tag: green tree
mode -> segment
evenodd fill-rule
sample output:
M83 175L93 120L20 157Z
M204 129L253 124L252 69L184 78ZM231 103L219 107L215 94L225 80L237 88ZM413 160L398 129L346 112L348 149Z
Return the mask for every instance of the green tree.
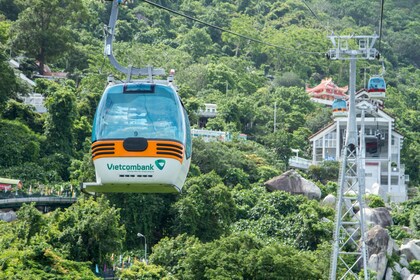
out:
M158 244L153 247L153 251L150 257L150 262L157 265L164 267L168 271L174 275L182 275L187 267L182 267L183 261L188 255L190 249L202 245L198 238L193 236L189 236L184 233L177 236L173 238L166 237L161 239Z
M22 165L29 162L36 162L40 154L40 141L38 136L25 125L18 121L0 120L0 133L2 136L0 142L0 158L2 159L0 162L0 166L7 167Z
M308 173L310 177L311 178L315 181L319 181L324 184L327 184L328 181L336 181L338 180L339 170L339 162L335 161L323 161L318 165L311 165L309 168Z
M12 120L17 120L26 125L33 131L37 133L42 134L43 132L43 128L44 120L42 115L34 111L33 106L21 103L11 99L5 104L5 106L1 114L2 118Z
M73 141L74 137L73 130L76 113L75 95L70 88L60 87L57 91L52 93L47 97L45 105L48 111L45 127L46 127L45 134L47 138L48 148L48 153L52 153L56 152L71 155L73 154Z
M6 101L10 98L16 97L16 95L18 88L18 83L15 76L13 71L8 65L5 61L5 57L3 56L2 51L1 44L0 47L0 78L1 76L0 83L0 109Z
M75 1L67 0L53 0L49 1L43 0L30 0L25 3L25 9L19 15L18 19L15 23L13 29L14 38L13 43L18 50L22 50L39 61L39 70L40 74L44 74L44 67L45 63L61 56L65 53L70 50L74 33L68 24L73 21L77 21L81 18L79 16L83 10L83 6L80 0Z
M18 15L22 8L22 1L18 0L14 1L2 0L0 0L0 14L4 14L7 18L7 19L15 21L17 19Z
M133 265L116 273L119 279L131 280L129 279L137 280L135 279L152 280L173 280L177 279L173 276L168 274L162 267L151 264L146 265L144 262L134 261Z
M281 160L287 167L289 159L292 155L291 147L292 135L284 129L282 128L281 130L277 130L277 131L265 137L264 138L264 143L273 149L277 156L279 160Z
M229 226L234 220L236 215L234 202L230 193L226 186L221 182L221 178L214 172L201 175L197 177L189 179L184 187L185 192L182 196L173 206L175 213L174 229L176 233L186 232L191 235L195 235L203 241L208 241L213 240L228 232Z
M232 18L231 25L230 29L231 31L256 40L259 40L259 31L255 22L253 18L247 15L237 15ZM233 49L235 56L239 56L241 51L245 57L252 52L258 52L260 45L256 43L252 42L248 39L230 33L224 32L222 36L223 41L233 45Z
M50 243L57 248L66 254L70 260L79 261L90 261L93 263L104 263L111 254L120 252L125 235L125 228L120 223L120 215L118 210L110 206L109 201L102 196L95 200L91 197L88 199L81 199L63 212L56 212L50 225Z
M50 168L54 169L58 171L63 180L69 180L69 173L68 169L70 165L71 159L74 154L75 149L74 134L75 127L74 125L77 114L76 109L76 98L75 94L71 88L66 86L54 85L57 86L57 90L48 94L45 104L48 111L45 123L45 128L46 144L43 151L49 156Z
M76 279L80 280L84 279L89 280L93 280L98 279L90 269L90 264L85 262L78 262L65 259L61 254L47 245L43 244L29 247L22 250L15 248L0 251L0 260L1 264L0 275L0 279L56 279L71 280Z
M46 223L42 213L35 208L35 203L31 203L30 205L24 203L17 213L17 218L19 219L18 236L24 243L23 244L27 245L34 236L41 233L41 229Z
M310 252L299 251L290 246L272 242L266 245L260 240L254 236L246 232L239 232L211 242L200 245L196 245L186 249L189 253L185 258L180 261L182 266L185 267L181 274L176 274L184 279L321 279L323 274L328 272L323 270L323 265L330 259L318 259Z
M204 29L200 29L195 27L193 27L188 33L181 37L182 44L181 48L190 54L196 62L199 58L204 57L209 54L213 51L213 44L211 39L208 33Z
M416 206L411 212L410 219L410 225L413 230L417 232L420 232L420 206Z
M137 236L137 233L141 233L146 236L147 242L150 247L170 232L170 228L172 224L173 214L171 211L171 206L176 198L176 196L172 194L149 194L127 193L111 193L106 195L112 205L115 205L120 208L121 222L125 224L126 232L125 248L129 250L135 249L142 245L143 240Z

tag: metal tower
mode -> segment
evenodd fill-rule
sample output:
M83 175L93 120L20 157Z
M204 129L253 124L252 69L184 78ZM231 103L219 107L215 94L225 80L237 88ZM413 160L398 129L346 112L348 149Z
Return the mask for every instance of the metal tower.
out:
M336 207L336 217L330 275L330 280L343 279L359 279L358 271L363 270L364 280L368 279L367 263L368 259L365 241L364 192L365 194L364 173L364 165L362 161L361 152L363 155L363 140L361 139L361 150L359 149L356 116L356 102L355 97L356 75L356 59L363 59L372 60L379 57L378 51L373 46L378 37L376 34L372 36L329 36L334 48L329 50L327 57L334 60L349 60L350 64L349 93L349 106L347 126L345 142L341 154L341 160L338 195ZM362 110L362 118L364 114L364 110ZM359 210L358 215L356 215L358 208Z

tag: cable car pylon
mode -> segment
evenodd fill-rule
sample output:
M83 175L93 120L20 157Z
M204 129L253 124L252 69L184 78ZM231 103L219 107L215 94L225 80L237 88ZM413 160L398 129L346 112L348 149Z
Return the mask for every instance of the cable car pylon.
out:
M350 67L349 88L349 107L345 143L342 149L341 156L341 162L339 178L339 185L336 209L335 227L333 238L333 247L331 259L330 274L330 280L343 279L359 279L359 271L363 271L363 279L368 280L368 254L365 240L366 226L364 207L365 204L363 195L365 194L364 175L364 166L362 157L364 146L362 138L359 146L357 128L355 91L356 83L356 60L361 59L372 60L378 58L378 51L373 47L378 36L375 34L371 36L328 36L333 44L333 48L327 54L327 58L335 60L349 60ZM358 44L358 49L349 49L350 40L355 40ZM364 110L362 110L362 118L364 115ZM364 130L361 136L363 138Z

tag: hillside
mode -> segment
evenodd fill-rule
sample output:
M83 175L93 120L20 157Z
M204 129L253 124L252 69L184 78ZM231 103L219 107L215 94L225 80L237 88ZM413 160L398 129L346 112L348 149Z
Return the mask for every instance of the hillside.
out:
M312 151L308 137L331 121L331 110L311 101L305 91L305 85L315 86L329 76L339 86L347 86L349 78L348 61L327 60L324 55L331 47L330 34L382 34L376 46L381 53L381 61L357 61L357 89L365 88L366 77L381 73L384 64L387 93L384 111L396 118L395 129L405 137L401 154L414 196L420 184L419 65L420 4L415 1L385 1L381 30L380 1L300 1L296 0L280 1L139 1L121 5L113 53L123 65L162 67L166 70L176 69L175 81L193 127L199 128L199 111L207 103L217 104L218 115L206 123L206 129L228 131L233 135L247 134L247 141L209 142L194 138L192 164L183 193L178 195L134 194L111 194L94 198L78 193L79 201L68 209L41 215L31 206L23 207L14 223L0 223L0 261L0 279L17 275L26 279L43 273L48 277L94 279L96 266L111 268L122 254L125 260L142 257L146 239L150 254L150 264L136 263L122 275L128 279L140 275L154 279L231 279L234 274L240 279L323 279L328 277L334 210L314 200L281 192L267 192L262 183L287 171L292 149L300 148L300 156L310 158ZM110 73L124 81L103 56L103 26L108 22L111 2L92 0L20 0L12 1L0 0L0 177L18 178L24 182L22 192L76 190L81 182L96 181L90 151L93 116ZM419 238L419 195L402 205L390 205L395 221L388 229L392 237L400 243L405 238ZM302 175L319 185L323 197L336 191L337 166L324 166L319 170L313 169ZM20 97L31 92L45 95L46 113L40 114L22 102ZM12 58L19 62L19 71L37 82L33 89L18 78L8 61ZM48 75L49 71L66 75L66 79L34 79L40 75ZM411 273L419 269L418 263L413 263ZM137 233L145 234L145 238L138 238ZM277 117L274 123L274 105Z

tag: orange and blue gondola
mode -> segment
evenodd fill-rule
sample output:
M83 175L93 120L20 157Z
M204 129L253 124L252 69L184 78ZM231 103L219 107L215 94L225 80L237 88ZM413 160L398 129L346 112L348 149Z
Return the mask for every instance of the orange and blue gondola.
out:
M190 125L187 113L175 89L169 85L130 82L132 83L111 85L107 87L100 101L95 115L92 132L92 158L94 163L96 175L96 183L84 183L83 187L85 192L129 192L152 193L164 193L181 192L184 183L189 169L191 158L191 140Z
M384 78L378 76L374 76L369 79L367 91L368 91L368 95L372 98L384 98L385 96L386 88L386 84Z

